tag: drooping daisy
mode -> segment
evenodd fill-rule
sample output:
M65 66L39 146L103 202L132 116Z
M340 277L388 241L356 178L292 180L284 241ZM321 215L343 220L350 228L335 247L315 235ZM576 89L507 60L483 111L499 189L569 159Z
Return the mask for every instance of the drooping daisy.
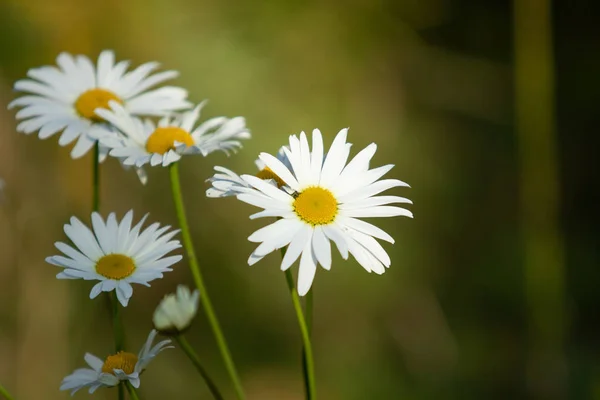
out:
M132 353L120 351L116 354L108 356L104 361L101 359L89 353L85 354L84 359L90 368L83 368L77 369L70 375L64 378L60 386L60 390L70 390L73 396L78 390L89 387L89 393L94 393L98 388L105 387L112 387L117 385L122 381L127 381L137 389L140 385L140 375L154 358L158 354L165 349L174 347L168 345L172 342L169 340L163 340L152 347L152 344L157 334L157 330L152 330L149 335L145 344L137 355Z
M124 164L140 167L146 164L167 166L172 163L177 161L185 154L201 154L205 156L215 151L220 150L225 152L234 151L241 146L239 139L249 139L250 134L245 125L245 119L241 117L230 118L220 117L212 118L194 128L200 115L200 111L204 103L200 104L190 111L184 113L178 118L165 117L159 121L157 126L150 120L143 121L131 115L126 109L116 102L109 102L110 109L99 109L95 112L101 117L115 126L121 131L122 135L116 136L108 134L100 136L100 143L110 148L110 155L121 159Z
M170 252L181 247L180 241L172 239L178 230L167 232L171 226L160 227L160 223L155 223L142 230L142 226L148 215L132 228L133 211L129 210L119 224L114 213L109 214L106 223L98 213L92 213L92 231L74 216L64 227L64 231L75 247L57 241L55 245L64 255L57 255L46 258L46 262L65 269L56 276L60 279L79 279L100 281L91 289L90 298L96 298L100 293L115 290L121 304L126 307L133 292L131 284L135 283L150 286L148 282L163 277L163 272L171 271L171 266L181 260L181 255L164 257Z
M393 237L374 225L359 218L403 216L412 217L412 213L406 209L389 205L395 203L412 203L408 199L396 196L376 196L382 192L393 187L408 186L405 182L394 179L379 179L393 167L391 164L369 170L369 163L376 150L374 142L361 151L347 164L350 149L346 142L347 128L338 133L326 157L324 156L321 132L314 129L311 152L305 133L290 136L289 149L283 148L291 165L291 169L271 154L261 153L260 158L270 170L284 181L295 192L291 194L252 175L242 175L242 179L255 190L237 194L237 199L264 209L250 218L278 217L279 220L253 233L248 240L260 243L248 260L250 266L277 249L288 246L280 268L285 271L300 257L298 280L298 293L305 296L312 284L318 264L329 271L331 264L331 249L330 240L334 242L345 260L350 253L368 272L383 273L391 263L389 256L375 238L394 243Z
M17 127L17 131L29 134L39 130L39 138L44 139L62 131L59 141L60 146L65 146L79 138L71 153L72 158L82 157L94 144L96 140L88 134L104 121L94 113L97 108L107 108L110 100L123 105L131 114L159 116L171 111L189 108L191 104L186 100L187 91L181 88L171 86L147 90L178 75L177 71L167 71L151 74L160 64L153 62L146 63L127 73L129 61L121 61L115 64L115 57L112 51L106 50L100 53L96 67L87 56L80 55L74 56L67 53L61 53L56 60L58 67L46 66L30 69L27 74L31 79L18 80L14 86L15 90L30 93L11 102L8 107L23 107L16 115L17 120L23 120Z
M224 167L215 166L214 170L218 172L206 181L211 183L212 187L206 190L206 196L214 198L234 196L252 187L238 175L234 172ZM282 187L286 186L284 182L266 166L262 160L258 159L254 162L259 171L255 176L277 186ZM287 168L292 168L282 147L278 152L276 156Z
M176 293L166 295L161 301L157 307L153 315L153 322L155 329L163 334L170 335L176 335L181 333L189 327L198 310L199 298L200 294L198 290L190 291L185 285L178 285Z

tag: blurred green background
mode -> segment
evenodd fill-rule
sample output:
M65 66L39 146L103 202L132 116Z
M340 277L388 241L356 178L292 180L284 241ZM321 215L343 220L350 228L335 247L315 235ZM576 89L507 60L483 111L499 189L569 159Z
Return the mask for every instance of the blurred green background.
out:
M204 194L214 164L253 173L253 161L260 151L275 152L290 134L321 128L327 144L341 128L348 127L355 152L374 141L380 146L372 165L396 164L389 176L407 181L413 188L393 191L414 201L414 220L395 218L376 222L396 239L395 245L384 244L393 261L385 275L368 274L353 260L344 263L338 255L330 272L320 269L316 277L314 337L318 392L324 400L405 399L600 399L598 229L597 147L600 53L597 4L591 1L556 2L551 9L545 0L500 1L450 0L371 0L292 2L157 0L82 2L74 0L0 0L0 106L0 175L6 182L0 209L0 380L18 399L67 399L69 394L57 391L63 377L82 366L85 351L104 357L112 351L111 325L104 299L87 300L92 282L55 280L56 269L43 261L57 252L52 243L66 239L61 227L72 214L88 221L91 204L91 156L71 161L68 149L58 147L56 136L44 141L16 133L14 113L4 108L15 97L11 85L32 67L51 64L62 50L95 58L102 49L115 49L118 59L131 59L134 65L153 60L182 73L175 83L188 89L193 102L209 99L203 117L244 115L254 136L236 156L187 157L182 162L184 195L197 249L211 295L250 399L303 399L299 332L276 253L251 268L245 263L254 246L245 239L266 221L247 219L253 208L232 199L207 199ZM138 218L149 211L151 220L176 224L166 168L151 168L147 187L111 159L102 166L102 212L135 210ZM179 349L164 352L143 375L140 393L143 399L207 399L211 396ZM151 314L161 297L182 282L193 285L185 261L150 288L138 287L124 313L128 349L136 353L151 328ZM228 398L234 397L208 325L201 314L188 336ZM103 389L93 397L114 400L117 391Z

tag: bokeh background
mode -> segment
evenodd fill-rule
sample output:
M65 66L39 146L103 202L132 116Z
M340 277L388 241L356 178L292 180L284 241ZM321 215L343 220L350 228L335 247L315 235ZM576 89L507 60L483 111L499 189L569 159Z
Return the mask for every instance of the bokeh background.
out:
M0 207L0 380L18 399L67 399L69 394L57 391L62 378L82 365L86 350L103 357L113 351L108 306L102 298L87 300L91 282L55 280L56 269L43 261L55 252L53 242L66 239L61 228L72 214L88 221L91 204L91 157L70 160L69 149L58 147L56 136L44 141L15 132L14 112L5 108L14 95L11 85L32 67L51 64L62 50L95 58L102 49L115 49L118 59L129 59L136 65L154 59L182 74L174 83L188 88L192 101L210 100L203 116L244 115L254 136L236 156L189 157L182 160L183 188L195 242L213 300L250 399L303 399L299 333L277 253L251 268L245 262L253 247L245 238L266 222L247 219L253 208L232 199L207 199L204 194L214 164L240 171L254 171L253 161L260 151L275 152L290 134L320 128L329 144L340 128L348 127L356 151L374 141L380 146L373 164L396 164L390 175L411 183L412 189L396 189L394 194L413 198L415 219L386 219L377 223L396 238L395 245L384 245L392 257L392 267L382 276L367 273L353 260L344 263L338 255L330 272L319 270L315 283L314 341L319 398L329 400L401 399L600 399L599 254L597 164L600 51L597 5L592 1L550 2L546 0L370 0L291 2L159 0L146 1L0 0L0 176L5 182ZM102 166L102 213L135 211L138 218L149 211L152 220L176 225L166 169L152 167L147 187L111 159ZM173 349L162 354L143 375L140 393L143 399L198 399L211 397L182 352ZM160 298L181 283L193 284L185 261L150 288L138 287L124 314L128 348L136 353L151 327L151 315ZM210 331L201 313L188 336L228 398L234 397ZM98 399L115 399L116 391L105 389L93 395Z

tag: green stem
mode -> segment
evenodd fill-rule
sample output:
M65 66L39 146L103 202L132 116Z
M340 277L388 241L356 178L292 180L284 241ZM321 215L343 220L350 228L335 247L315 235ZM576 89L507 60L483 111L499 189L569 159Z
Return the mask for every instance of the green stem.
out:
M296 290L293 276L289 268L285 272L287 284L291 294L292 300L297 317L302 337L304 349L305 371L305 385L307 389L306 394L307 400L316 400L316 394L314 368L314 363L309 328L303 312L299 296Z
M133 387L129 381L127 381L125 385L126 385L129 395L132 400L140 400L135 388Z
M7 400L14 400L14 399L6 389L1 385L0 386L0 395L1 395Z
M305 302L304 306L306 319L306 323L309 336L311 335L312 328L313 310L313 295L315 289L311 288L305 297ZM305 392L309 393L308 376L309 373L307 368L306 353L304 346L303 345L302 352L302 364L303 372L305 387Z
M92 197L92 211L99 211L100 199L100 177L99 154L99 143L97 140L94 146L92 165L93 180L92 182L93 186Z
M172 192L174 203L184 245L188 257L190 270L191 270L195 284L200 292L200 301L206 313L207 318L215 336L219 349L229 375L232 381L237 397L241 400L245 399L244 392L242 386L225 339L221 329L203 280L195 253L193 243L191 237L184 206L179 176L178 162L170 165L170 173Z
M99 143L97 140L94 146L92 165L92 211L98 212L100 207L100 184ZM113 329L115 341L115 348L116 352L121 351L123 347L123 327L120 318L120 313L119 302L114 291L109 295L109 301L112 306L112 315ZM119 384L118 389L118 400L124 400L124 388L122 384Z
M311 288L305 297L305 311L307 327L310 336L312 330L313 310L313 296L314 290L315 289Z
M118 395L119 400L123 400L124 398L125 385L124 385L122 381L118 386Z
M181 348L186 354L190 359L198 371L205 381L214 398L217 400L224 400L218 389L216 385L207 372L203 367L200 362L199 358L192 347L184 336L179 335L174 337L177 342Z
M122 322L121 317L121 309L119 301L116 294L116 291L113 291L109 294L112 305L113 330L115 346L115 351L118 352L123 350L124 344L124 331Z
M106 293L109 297L112 308L112 319L113 331L115 347L115 352L122 351L123 347L124 336L124 332L121 318L120 314L121 309L120 304L116 295L116 291L112 291L111 293ZM124 400L124 390L123 385L120 384L118 388L118 400Z

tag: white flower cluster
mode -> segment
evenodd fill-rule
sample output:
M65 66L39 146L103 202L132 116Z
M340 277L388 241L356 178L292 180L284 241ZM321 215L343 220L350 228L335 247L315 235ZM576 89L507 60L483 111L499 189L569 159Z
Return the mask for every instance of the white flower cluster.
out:
M146 175L141 169L145 164L166 166L178 160L185 154L207 154L219 150L227 152L241 147L239 140L251 137L242 117L229 118L221 117L213 118L198 125L202 103L195 107L187 99L187 90L172 86L154 87L179 75L175 70L154 73L160 64L150 61L127 73L129 61L116 62L113 51L107 50L100 53L96 66L87 56L62 53L56 59L57 66L46 66L30 69L27 74L29 78L17 81L14 86L15 90L29 94L16 99L9 104L9 108L21 107L15 117L21 121L17 127L17 131L29 134L37 131L40 138L45 139L60 132L59 145L64 146L77 141L71 152L73 159L85 155L99 140L101 160L108 154L119 159L124 166L135 166L143 184L147 181ZM145 117L163 117L157 124Z
M261 153L256 163L258 173L240 175L226 168L216 166L206 196L214 198L234 197L261 210L249 218L275 217L276 221L252 233L247 240L258 244L247 260L251 266L278 249L285 249L280 268L285 272L299 259L297 292L301 297L310 291L319 265L329 271L332 267L332 241L345 261L351 255L367 271L382 275L391 264L390 257L378 240L395 243L391 235L362 218L412 216L412 212L396 204L413 204L408 198L382 194L385 190L409 185L397 179L381 179L393 168L392 164L370 168L377 147L373 142L350 159L351 143L347 142L348 129L339 130L327 152L320 130L313 129L311 146L306 134L292 135L276 154ZM159 63L149 62L129 71L128 61L116 62L113 51L102 51L95 65L87 56L62 53L57 58L56 65L30 69L27 78L16 82L15 89L28 94L13 100L9 107L19 107L17 131L28 134L36 132L42 140L58 133L61 147L75 142L70 155L77 159L95 147L95 164L110 156L117 158L125 168L135 168L143 184L147 182L144 166L176 167L182 156L196 154L204 156L219 150L229 154L241 147L240 140L251 138L243 117L217 117L198 123L204 102L194 106L187 98L187 90L178 87L158 85L177 76L175 71L156 72ZM149 286L182 259L182 255L168 255L183 246L175 237L179 231L155 222L144 228L147 215L135 224L131 210L120 220L111 212L105 220L98 212L91 213L91 229L74 216L63 229L71 243L55 242L61 254L46 258L48 263L61 268L56 278L98 281L89 292L92 299L109 291L124 308L133 296L133 284ZM168 339L151 346L158 332L182 340L180 335L189 328L202 300L216 336L221 335L213 311L197 272L194 280L203 293L180 285L175 293L165 296L153 314L154 328L138 355L120 350L103 360L90 354L84 355L89 368L78 369L64 379L60 388L74 393L84 387L92 393L99 388L119 385L124 382L136 388L140 385L140 375L154 357L172 342ZM185 222L179 220L188 254L193 259L193 251ZM223 351L224 338L217 340Z

